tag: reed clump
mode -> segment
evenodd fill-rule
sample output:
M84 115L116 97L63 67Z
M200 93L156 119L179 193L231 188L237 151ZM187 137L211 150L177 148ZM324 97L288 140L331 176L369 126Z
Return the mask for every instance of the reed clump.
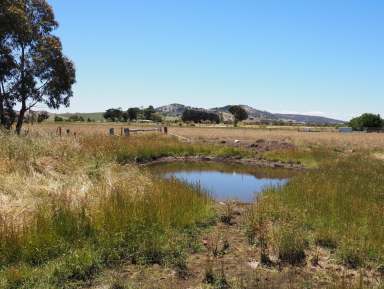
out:
M187 143L179 141L176 137L169 137L156 134L148 134L128 138L120 137L113 137L86 135L81 139L82 148L85 150L84 153L89 153L95 156L102 156L106 158L111 159L123 164L131 162L146 162L169 156L179 157L190 156L217 156L221 157L244 156L248 156L252 153L243 148L230 147L221 145L209 144Z
M75 287L90 279L103 268L123 261L142 264L155 263L166 266L185 267L185 253L188 249L189 239L195 238L200 227L210 222L214 215L211 200L207 194L196 187L189 187L173 180L158 180L134 164L120 165L118 155L119 151L141 154L136 145L147 151L146 144L152 137L130 138L134 144L126 148L127 142L105 137L101 142L98 136L81 139L48 137L21 137L10 135L0 136L0 171L5 172L1 176L0 195L3 205L0 211L0 288L66 288ZM174 140L168 140L163 138L163 153L182 150ZM150 149L155 150L157 144L149 144ZM189 149L187 145L182 145L185 149Z
M384 182L382 175L384 168L384 162L373 158L367 154L356 154L332 159L328 158L317 168L296 176L284 187L268 190L260 200L254 204L248 213L248 232L251 240L265 239L269 242L268 246L277 248L277 253L281 261L287 261L292 264L297 260L304 256L307 244L313 247L318 246L330 249L341 263L351 268L357 268L372 265L374 268L383 263L384 258L384 204L383 200Z

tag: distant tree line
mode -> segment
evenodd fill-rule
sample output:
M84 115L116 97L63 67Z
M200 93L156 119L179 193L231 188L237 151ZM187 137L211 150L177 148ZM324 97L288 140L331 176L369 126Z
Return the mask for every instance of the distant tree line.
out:
M182 116L182 120L185 122L189 122L200 123L204 122L219 123L223 121L221 115L217 113L203 110L195 109L189 109L185 110ZM238 122L245 120L248 118L248 114L244 108L238 105L234 105L229 108L229 113L233 114L234 121L233 121L235 126L237 126Z
M360 116L352 119L350 120L349 125L353 130L360 131L368 129L382 129L384 126L384 121L379 114L365 113Z
M76 114L72 115L67 118L64 118L64 117L56 115L54 118L54 121L57 122L95 122L95 120L90 118L85 119L83 116Z
M220 123L220 116L216 113L206 111L202 110L188 109L186 110L185 110L182 116L182 120L185 122L190 122L199 123L203 122Z
M149 106L149 107L142 109L137 107L133 107L128 109L125 111L122 110L122 108L111 108L105 111L103 115L104 119L108 121L116 122L120 122L135 121L140 119L143 120L148 120L156 122L162 122L162 116L158 113L156 111L153 106Z
M32 124L37 123L41 123L46 120L49 119L49 113L45 111L38 112L30 111L29 113L24 116L24 123Z

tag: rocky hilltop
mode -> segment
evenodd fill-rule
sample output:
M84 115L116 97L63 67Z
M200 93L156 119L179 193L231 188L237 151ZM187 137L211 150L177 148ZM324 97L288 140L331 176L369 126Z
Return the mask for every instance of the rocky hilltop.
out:
M257 109L247 105L241 105L247 112L250 119L268 121L278 121L300 123L323 124L343 124L344 122L340 120L325 117L317 116L294 114L285 114L273 113L266 111ZM228 114L228 111L231 105L227 105L222 107L218 107L207 109L203 108L199 108L188 106L181 104L174 103L168 105L157 107L156 111L166 116L175 117L180 117L186 109L194 109L210 111L212 112Z

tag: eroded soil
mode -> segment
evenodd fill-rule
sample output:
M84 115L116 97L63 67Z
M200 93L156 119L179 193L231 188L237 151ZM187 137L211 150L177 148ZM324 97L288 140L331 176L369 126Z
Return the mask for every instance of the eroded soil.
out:
M346 268L340 264L330 250L318 247L307 249L306 254L306 260L302 265L292 266L280 263L276 256L270 255L272 263L267 265L261 263L260 256L260 248L249 243L244 226L244 220L246 213L247 205L236 204L231 210L230 218L228 219L227 204L221 202L218 206L219 215L217 223L199 237L198 251L190 253L187 259L187 267L183 269L164 267L157 264L145 266L140 266L129 264L123 264L118 268L106 271L89 287L95 289L142 288L148 289L167 288L193 289L204 288L328 288L354 288L351 286L366 286L363 288L375 288L383 280L383 276L377 269L367 268L354 270Z

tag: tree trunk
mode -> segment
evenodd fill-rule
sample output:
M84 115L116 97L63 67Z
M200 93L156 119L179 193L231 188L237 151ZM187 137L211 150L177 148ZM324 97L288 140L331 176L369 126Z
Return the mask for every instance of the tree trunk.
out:
M26 98L25 79L25 47L23 42L21 45L21 90L20 92L21 96L22 104L17 121L16 128L16 132L19 136L20 134L24 119L24 116L27 109L26 106Z
M4 107L4 99L3 94L0 88L0 126L3 127L5 126L5 122Z
M19 136L20 135L24 119L25 113L27 109L26 108L26 103L24 99L22 102L22 107L21 107L17 121L16 128L16 132Z

